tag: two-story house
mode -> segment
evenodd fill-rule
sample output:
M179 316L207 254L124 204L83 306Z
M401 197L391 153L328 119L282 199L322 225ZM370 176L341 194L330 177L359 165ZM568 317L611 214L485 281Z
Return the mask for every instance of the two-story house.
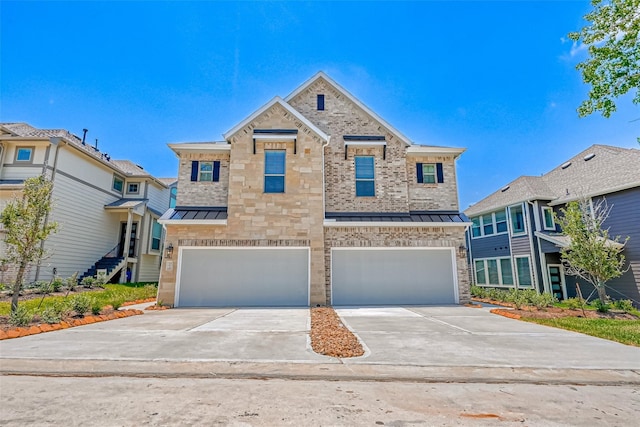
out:
M158 281L163 241L163 228L156 220L169 208L170 198L169 185L153 177L141 167L127 160L115 160L70 132L58 129L37 129L25 123L1 123L0 128L0 208L21 191L25 179L45 173L53 183L53 208L48 220L59 223L59 230L45 241L45 248L50 255L39 264L30 268L26 281L49 280L54 276L67 277L78 271L79 275L95 275L98 269L107 270L108 279L154 282ZM0 282L6 283L13 279L14 273L8 265L0 270Z
M283 306L465 303L470 299L465 246L465 230L471 223L459 212L455 162L465 149L415 144L322 72L317 73L283 99L277 96L226 132L223 141L169 144L179 158L177 204L159 220L166 228L166 245L157 299L176 306Z
M506 288L536 289L540 292L552 293L559 299L576 296L578 282L584 298L594 294L594 288L579 278L565 275L559 251L570 244L567 237L563 235L554 218L567 203L574 200L586 199L594 203L604 198L611 211L603 226L609 229L610 236L630 237L623 250L630 269L622 276L608 282L607 293L615 299L631 299L640 305L640 150L601 145L593 145L542 176L522 176L465 210L473 224L468 233L468 244L474 283L480 286Z

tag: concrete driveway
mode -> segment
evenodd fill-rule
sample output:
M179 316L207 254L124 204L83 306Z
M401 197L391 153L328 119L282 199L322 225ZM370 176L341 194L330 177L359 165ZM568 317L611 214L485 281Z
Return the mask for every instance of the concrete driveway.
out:
M368 349L365 357L342 360L347 364L397 364L419 366L507 367L544 368L553 369L640 369L640 348L625 345L568 331L529 323L492 314L485 308L473 308L458 306L418 307L340 308L335 309L346 325L355 332Z
M181 309L147 312L143 315L0 342L0 361L6 368L8 359L16 362L11 366L21 366L19 361L53 360L66 362L97 361L124 362L281 362L300 364L356 366L387 365L414 367L453 367L640 370L640 349L593 337L505 318L482 309L457 306L433 307L337 308L345 324L358 335L368 352L363 357L341 360L315 354L309 344L309 310L305 308Z

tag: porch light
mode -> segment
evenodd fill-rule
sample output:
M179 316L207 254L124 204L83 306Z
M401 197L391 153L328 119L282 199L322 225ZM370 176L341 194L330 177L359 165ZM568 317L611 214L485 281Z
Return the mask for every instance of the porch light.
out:
M174 249L172 243L168 243L170 244L165 248L165 255L167 259L171 259L172 257L173 251Z

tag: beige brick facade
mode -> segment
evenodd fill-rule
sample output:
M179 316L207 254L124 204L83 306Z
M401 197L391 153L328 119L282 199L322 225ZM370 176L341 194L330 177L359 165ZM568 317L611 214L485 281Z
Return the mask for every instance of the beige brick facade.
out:
M324 305L330 303L330 253L332 247L431 247L454 248L456 253L458 290L461 304L469 300L469 285L465 255L458 248L464 245L464 226L456 227L419 226L413 227L376 226L334 227L325 225L325 212L407 213L411 210L458 210L454 155L436 154L407 155L408 143L391 128L375 118L356 102L323 78L319 78L286 102L272 102L226 135L230 152L214 152L192 149L179 152L180 164L177 205L200 207L206 206L227 207L227 224L209 225L166 224L166 244L172 243L177 255L181 247L205 246L256 247L296 246L310 248L310 303ZM286 150L285 193L264 193L265 150ZM354 157L360 155L373 156L375 160L375 197L355 197ZM178 256L172 260L164 259L158 296L165 304L174 304ZM221 160L220 182L190 182L192 160L204 161ZM445 182L440 184L416 184L416 162L442 162ZM289 139L253 140L255 129L298 129L296 141ZM344 135L385 136L386 146L349 146L345 153ZM325 95L325 110L318 112L316 102L318 93Z

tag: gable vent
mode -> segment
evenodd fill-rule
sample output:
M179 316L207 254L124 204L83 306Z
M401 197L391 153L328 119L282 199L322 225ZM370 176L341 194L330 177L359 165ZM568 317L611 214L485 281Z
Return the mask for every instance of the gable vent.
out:
M564 169L568 168L571 164L571 162L567 162L561 165L562 170L563 169Z
M595 153L591 153L589 154L584 157L584 161L588 161L594 158L595 157Z

